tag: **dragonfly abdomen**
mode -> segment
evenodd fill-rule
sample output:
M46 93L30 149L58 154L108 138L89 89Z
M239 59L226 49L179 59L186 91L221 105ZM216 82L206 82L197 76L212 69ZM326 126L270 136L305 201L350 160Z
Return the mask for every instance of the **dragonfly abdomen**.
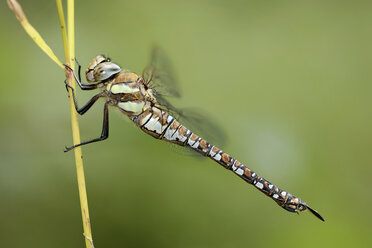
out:
M260 176L237 160L217 147L211 144L185 127L172 116L166 112L156 107L152 107L132 119L143 131L158 139L162 139L183 146L187 146L199 153L212 159L227 169L232 171L245 181L253 185L260 191L274 200L279 205L288 211L293 212L303 211L308 209L315 215L322 220L324 219L314 210L308 207L308 205L299 198L279 188L267 180Z
M304 210L308 209L317 217L323 221L324 220L316 211L312 209L304 202L299 198L279 188L262 177L258 175L253 171L234 158L217 147L207 142L207 141L192 133L190 137L193 137L194 142L190 142L191 139L188 140L187 144L193 149L198 152L202 153L207 156L211 158L225 168L232 171L241 178L245 181L255 186L259 190L263 193L271 198L279 205L286 210L292 212L304 211Z
M138 126L145 132L155 138L159 139L163 138L167 140L168 137L171 140L170 131L176 129L180 132L182 131L186 131L185 128L180 129L180 125L178 121L176 121L174 117L170 115L166 112L156 107L150 107L137 116L132 116L131 118L135 123ZM175 135L175 143L180 142L177 144L182 144L182 137L177 135L177 140Z
M262 192L275 200L278 204L282 206L289 200L295 197L277 187L258 175L228 154L205 140L189 130L173 117L166 112L156 107L152 107L145 111L141 114L133 118L133 121L145 132L158 139L162 139L180 145L189 147L199 153L212 159L227 169L232 171L248 183L252 184Z
M280 189L276 186L265 179L259 176L254 172L237 160L217 147L209 143L205 140L195 134L192 134L193 140L189 139L187 143L192 149L209 157L221 165L225 168L232 171L241 178L247 182L253 185L262 192L268 196L274 199L277 203L283 207L287 201L291 201L292 198L297 198L290 194Z

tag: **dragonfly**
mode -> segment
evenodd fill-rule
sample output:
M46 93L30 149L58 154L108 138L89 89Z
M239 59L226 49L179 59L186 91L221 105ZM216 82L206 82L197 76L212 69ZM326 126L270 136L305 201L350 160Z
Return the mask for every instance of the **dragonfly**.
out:
M65 80L66 88L70 88L77 113L83 116L101 97L106 99L104 106L102 131L99 137L66 148L65 152L80 146L105 140L109 135L109 106L119 109L121 113L128 116L130 120L144 132L155 138L188 148L204 156L208 157L256 188L267 196L274 200L281 207L290 212L297 213L307 210L324 222L323 217L299 198L279 188L262 177L233 157L183 125L175 113L179 113L176 108L167 101L164 95L173 96L180 96L179 92L173 81L172 73L164 67L171 66L161 49L154 49L150 64L143 71L141 76L128 70L124 70L118 65L103 55L96 56L91 62L86 70L85 76L88 83L81 82L81 65L76 61L78 68L78 74L66 64L66 69L71 71L76 82L82 90L93 90L100 89L99 93L93 96L83 107L79 108L73 87Z

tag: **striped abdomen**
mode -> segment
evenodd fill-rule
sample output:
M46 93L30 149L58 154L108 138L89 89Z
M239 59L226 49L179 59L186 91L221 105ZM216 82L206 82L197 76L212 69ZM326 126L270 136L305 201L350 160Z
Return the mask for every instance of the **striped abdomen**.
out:
M174 118L166 112L155 107L152 107L141 114L132 118L133 121L145 132L158 139L162 139L183 146L187 146L205 156L209 157L227 169L232 171L241 178L255 187L266 195L270 197L278 204L285 209L291 212L303 211L308 209L319 218L324 221L324 219L314 210L308 207L307 204L300 199L285 191L280 189L276 186L265 179L261 177L231 156L192 132L181 124Z

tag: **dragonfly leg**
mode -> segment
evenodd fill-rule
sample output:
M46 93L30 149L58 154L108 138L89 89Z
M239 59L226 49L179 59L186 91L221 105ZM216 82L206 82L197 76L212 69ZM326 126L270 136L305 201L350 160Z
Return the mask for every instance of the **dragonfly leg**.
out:
M81 81L81 66L77 59L76 60L76 56L74 59L76 64L78 67L78 76L80 83Z
M78 84L81 89L84 90L93 90L98 88L101 84L102 83L90 84L85 84L81 82L80 73L80 64L79 67L78 71L79 75L79 78L77 77L75 72L72 68L65 64L64 63L65 68L71 71L73 75L75 80Z
M65 79L65 83L66 89L70 88L72 92L73 99L75 108L78 113L78 114L82 115L89 110L92 106L99 98L104 96L105 94L105 92L102 92L95 95L81 108L79 109L76 98L75 94L75 90L68 84L66 80Z
M106 102L104 106L104 113L102 131L100 137L87 141L81 143L70 147L65 147L64 153L65 152L67 152L77 147L88 144L100 141L102 141L108 138L109 132L109 125L108 106L110 102Z

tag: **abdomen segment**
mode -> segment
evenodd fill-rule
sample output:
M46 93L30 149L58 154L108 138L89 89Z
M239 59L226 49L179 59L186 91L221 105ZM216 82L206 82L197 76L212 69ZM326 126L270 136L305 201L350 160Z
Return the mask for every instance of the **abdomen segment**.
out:
M217 147L211 144L197 135L193 133L174 118L166 112L157 108L153 107L140 115L133 119L140 128L147 133L158 139L162 139L183 146L187 146L199 153L212 159L227 169L232 171L245 181L253 185L260 191L274 200L279 205L288 211L293 212L303 211L309 209L315 216L324 221L324 220L316 211L312 209L304 202L299 198L279 188L267 180L260 176L237 160Z

